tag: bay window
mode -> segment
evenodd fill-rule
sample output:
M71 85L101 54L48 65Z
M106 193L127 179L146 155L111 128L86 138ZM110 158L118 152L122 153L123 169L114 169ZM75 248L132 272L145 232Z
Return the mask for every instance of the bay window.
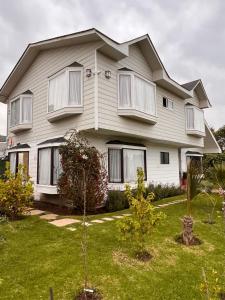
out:
M117 149L119 148L109 148L108 151L108 163L109 177L109 181L114 183L133 182L137 181L137 168L141 168L144 170L145 174L145 180L147 180L146 167L146 150L142 149L123 148Z
M9 153L10 169L11 173L16 174L18 171L18 166L21 165L24 167L25 167L25 169L24 171L27 176L29 172L29 152L27 151L18 151L16 152L11 152Z
M54 75L49 78L48 101L48 112L51 112L68 107L78 107L82 105L82 68L66 68L62 71L61 71Z
M57 182L62 170L59 151L58 147L48 147L46 148L42 148L38 149L38 170L37 183L41 185L57 185Z
M32 122L32 97L33 96L24 94L25 95L20 95L20 96L10 101L10 128L21 125L31 124ZM27 126L29 127L24 126L26 127L21 127L21 129L30 129L31 127Z
M124 72L119 74L119 98L118 109L119 115L130 116L136 118L149 120L149 123L155 123L156 111L156 93L155 84L137 75L132 72Z
M196 107L191 105L187 105L185 109L186 113L186 126L187 134L202 135L206 134L205 133L204 114L202 110Z

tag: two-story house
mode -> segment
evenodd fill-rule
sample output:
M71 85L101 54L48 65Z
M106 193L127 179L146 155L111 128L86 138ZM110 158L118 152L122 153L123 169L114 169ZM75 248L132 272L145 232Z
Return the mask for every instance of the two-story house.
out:
M18 163L25 164L35 184L35 194L37 198L42 194L57 194L56 185L60 170L60 161L58 147L64 140L64 136L69 129L75 128L83 132L91 144L107 155L107 165L110 185L112 189L122 189L125 182L134 182L136 178L136 169L141 166L144 170L147 182L179 185L182 168L182 155L186 156L186 150L181 149L197 148L202 152L219 152L219 148L209 128L205 122L203 109L211 106L201 80L181 85L171 79L160 59L148 35L145 35L123 43L118 43L95 29L88 30L29 44L25 51L0 90L0 101L8 104L8 150L12 172L16 171Z

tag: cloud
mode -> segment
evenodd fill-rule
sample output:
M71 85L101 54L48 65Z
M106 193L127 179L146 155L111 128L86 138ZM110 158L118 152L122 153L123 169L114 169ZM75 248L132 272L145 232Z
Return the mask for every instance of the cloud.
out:
M133 0L112 1L106 0L29 0L10 0L6 1L0 0L0 28L1 36L0 59L0 85L2 84L24 50L28 43L55 36L95 27L102 31L114 39L121 42L146 33L150 35L165 66L172 78L182 83L202 77L207 93L214 107L206 111L206 116L210 125L217 128L225 123L224 117L225 113L225 91L224 87L225 77L225 58L224 54L225 44L225 20L223 15L225 10L225 2L221 0L203 2L202 0L188 0L184 1L174 0L143 1ZM6 109L0 105L0 132L5 131L6 123Z

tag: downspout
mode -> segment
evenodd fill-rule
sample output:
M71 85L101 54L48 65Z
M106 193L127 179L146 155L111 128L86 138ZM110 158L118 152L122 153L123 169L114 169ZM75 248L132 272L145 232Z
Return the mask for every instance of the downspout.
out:
M95 57L94 61L95 59L95 63L94 80L94 127L97 132L98 128L98 74L97 57L97 49L95 49Z

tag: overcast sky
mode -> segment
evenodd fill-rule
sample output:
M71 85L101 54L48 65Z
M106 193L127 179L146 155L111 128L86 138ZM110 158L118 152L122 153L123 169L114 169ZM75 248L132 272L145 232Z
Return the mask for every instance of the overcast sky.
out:
M183 1L177 0L148 0L144 1L130 0L44 0L0 0L0 33L1 37L0 50L0 86L1 86L23 52L28 43L59 35L66 34L94 27L120 42L148 33L152 40L165 66L171 77L181 83L201 78L213 107L205 112L206 118L210 126L217 128L225 124L225 20L224 16L225 6L225 0L202 1L198 0L187 0ZM6 107L0 103L0 133L6 133Z

